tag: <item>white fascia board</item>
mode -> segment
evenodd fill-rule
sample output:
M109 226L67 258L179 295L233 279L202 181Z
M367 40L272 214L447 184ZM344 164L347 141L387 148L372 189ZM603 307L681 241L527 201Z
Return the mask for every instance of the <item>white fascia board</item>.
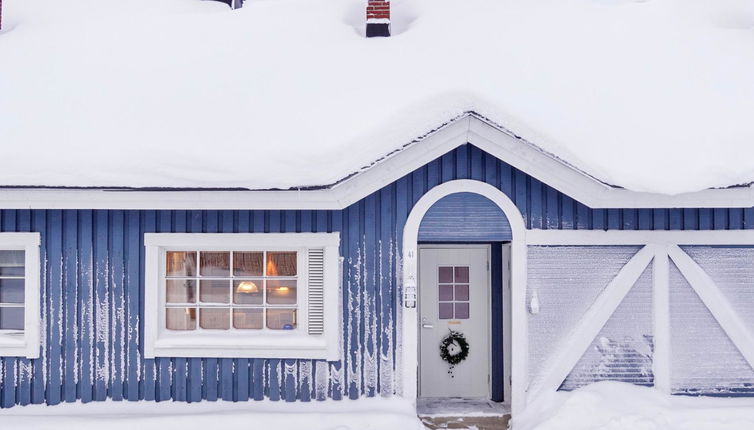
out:
M127 190L18 188L0 189L0 209L204 209L337 210L343 209L461 145L470 143L591 208L701 208L754 207L754 187L744 187L706 190L676 195L639 192L613 187L594 178L530 143L470 113L465 116L450 122L427 136L394 152L347 179L328 188L308 190L237 191L233 190L183 191L133 191Z
M689 230L677 231L635 230L612 230L608 231L596 230L546 230L535 229L526 231L526 245L545 246L617 245L644 245L648 244L683 245L754 245L754 230L701 230L693 231Z

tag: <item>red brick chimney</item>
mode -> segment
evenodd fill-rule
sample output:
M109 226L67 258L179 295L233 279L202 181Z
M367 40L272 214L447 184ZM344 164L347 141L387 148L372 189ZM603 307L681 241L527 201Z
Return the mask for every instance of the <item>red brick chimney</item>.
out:
M386 37L390 36L390 0L368 0L368 3L366 13L366 37Z

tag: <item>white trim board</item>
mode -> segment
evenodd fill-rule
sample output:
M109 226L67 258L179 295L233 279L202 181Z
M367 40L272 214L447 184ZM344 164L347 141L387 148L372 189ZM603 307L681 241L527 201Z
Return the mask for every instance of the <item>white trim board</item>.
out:
M706 190L676 195L636 192L605 184L552 155L469 112L461 118L453 121L427 136L388 156L342 182L325 189L281 191L155 191L86 189L14 188L0 189L0 209L281 209L302 209L337 210L345 208L444 154L466 143L470 143L591 208L674 208L697 207L715 208L754 207L754 187L742 187Z

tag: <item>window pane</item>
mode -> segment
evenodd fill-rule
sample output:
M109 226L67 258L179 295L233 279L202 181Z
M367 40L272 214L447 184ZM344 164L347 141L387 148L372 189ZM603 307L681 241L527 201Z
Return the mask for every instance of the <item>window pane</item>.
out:
M237 304L263 304L263 293L262 288L264 284L264 280L245 280L241 281L234 281L233 292L233 302Z
M229 303L230 297L230 280L200 280L200 301L206 303Z
M439 267L438 272L439 283L453 283L453 268L451 267Z
M230 309L226 308L200 308L200 326L204 329L218 329L227 330L230 326L229 319L230 321Z
M200 252L200 272L201 276L230 276L230 252Z
M24 279L0 279L0 303L24 303Z
M267 264L266 271L267 276L295 276L297 272L297 252L267 252Z
M196 280L166 280L166 299L168 303L196 303Z
M0 310L0 329L11 330L24 330L24 307L2 307Z
M2 250L0 253L0 276L24 276L25 252L18 250Z
M455 267L455 282L458 283L468 283L469 281L469 267L465 266L461 267Z
M439 319L452 319L453 315L453 303L439 303Z
M172 251L166 253L166 276L171 277L187 277L196 275L196 252L176 252Z
M296 309L277 309L267 308L267 328L275 330L292 330L296 328Z
M233 327L237 329L263 329L263 309L234 309L233 314Z
M440 285L439 288L439 300L442 301L452 301L453 299L453 286L451 285Z
M469 286L467 285L456 285L455 288L455 300L458 301L468 301L469 299Z
M455 303L455 318L458 319L468 319L469 317L469 303Z
M233 272L234 276L263 276L263 260L264 256L262 252L234 252L233 255L234 260L233 263Z
M166 328L172 330L196 330L196 308L166 308Z
M267 288L267 304L297 304L297 284L295 280L269 280L266 282Z

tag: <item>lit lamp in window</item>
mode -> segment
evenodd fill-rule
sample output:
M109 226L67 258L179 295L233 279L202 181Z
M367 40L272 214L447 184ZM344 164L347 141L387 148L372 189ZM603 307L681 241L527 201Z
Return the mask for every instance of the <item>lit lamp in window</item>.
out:
M259 288L258 287L254 282L250 281L242 281L237 287L236 292L239 293L245 293L249 294L253 293L257 293L259 292Z

